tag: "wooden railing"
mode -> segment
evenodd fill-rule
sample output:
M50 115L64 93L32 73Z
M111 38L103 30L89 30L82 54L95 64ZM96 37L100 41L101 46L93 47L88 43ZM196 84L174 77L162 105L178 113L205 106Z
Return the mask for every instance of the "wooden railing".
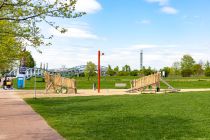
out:
M50 75L50 74L46 72L45 75L46 90L46 94L48 90L52 89L56 92L63 93L71 93L69 92L77 93L76 82L76 80L75 79L71 79L63 77L62 77L59 75Z

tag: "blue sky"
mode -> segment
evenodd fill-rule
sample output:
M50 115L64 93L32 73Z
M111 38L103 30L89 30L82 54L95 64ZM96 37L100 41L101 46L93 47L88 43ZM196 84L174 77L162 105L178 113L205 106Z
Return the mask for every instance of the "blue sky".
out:
M49 26L43 24L43 32L49 34L53 34L54 38L51 41L53 45L49 47L41 47L40 49L44 53L40 54L31 48L32 54L38 65L41 63L49 63L49 68L58 68L64 65L69 68L74 66L86 64L87 61L92 61L97 64L97 52L99 49L106 54L101 59L101 63L106 66L109 64L113 67L117 65L121 67L126 64L130 65L132 69L139 69L139 56L140 50L144 50L144 66L150 66L157 69L166 66L171 66L174 61L179 61L184 54L189 54L198 62L201 60L205 61L210 60L210 23L210 7L209 9L210 1L208 0L78 0L78 3L76 7L77 11L86 11L87 15L77 19L55 19L56 22L63 27L68 28L68 32L65 34L61 34Z

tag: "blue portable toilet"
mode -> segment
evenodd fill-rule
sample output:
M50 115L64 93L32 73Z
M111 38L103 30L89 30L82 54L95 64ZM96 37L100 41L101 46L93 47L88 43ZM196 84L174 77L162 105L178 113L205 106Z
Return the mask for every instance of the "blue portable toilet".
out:
M17 78L17 85L18 89L23 89L25 86L25 75L19 74Z

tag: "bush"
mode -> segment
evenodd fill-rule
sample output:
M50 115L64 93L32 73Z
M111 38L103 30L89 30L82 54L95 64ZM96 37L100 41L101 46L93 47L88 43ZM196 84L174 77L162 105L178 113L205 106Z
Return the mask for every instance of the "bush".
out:
M190 77L192 74L193 73L191 69L184 69L181 71L181 75L184 77Z

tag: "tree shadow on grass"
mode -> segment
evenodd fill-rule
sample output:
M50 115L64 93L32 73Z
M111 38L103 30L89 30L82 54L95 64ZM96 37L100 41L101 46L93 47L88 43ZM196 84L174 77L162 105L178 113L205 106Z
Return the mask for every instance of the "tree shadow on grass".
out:
M82 139L106 139L104 140L111 139L115 140L117 139L121 140L126 139L134 139L143 140L147 139L148 140L152 139L156 140L163 139L193 139L204 138L209 137L209 133L204 130L200 130L194 126L192 124L192 120L186 120L184 119L171 116L146 116L140 117L132 116L120 117L122 116L115 117L117 116L113 117L109 116L111 117L100 118L90 122L88 122L84 125L76 126L73 127L75 128L82 131L76 131L70 134L69 138ZM68 139L68 135L67 138Z

